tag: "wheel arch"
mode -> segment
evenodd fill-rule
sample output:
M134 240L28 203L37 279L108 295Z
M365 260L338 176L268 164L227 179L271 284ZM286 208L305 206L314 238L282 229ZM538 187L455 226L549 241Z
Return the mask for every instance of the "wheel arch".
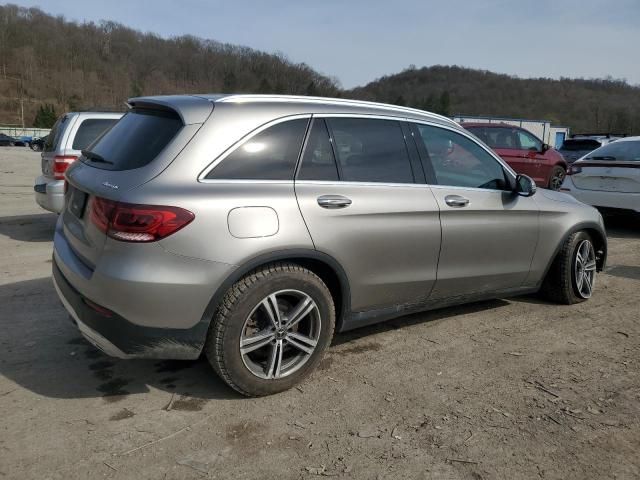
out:
M320 277L327 286L333 298L336 310L336 332L341 331L345 320L348 316L350 311L350 291L348 277L339 262L329 255L315 250L307 249L293 249L273 252L253 257L242 264L227 277L214 293L204 312L202 320L210 324L225 294L232 285L249 273L264 266L278 262L292 262L308 269Z
M571 235L580 231L584 231L588 233L593 240L595 251L596 249L596 261L597 271L599 272L603 271L606 265L607 249L607 240L606 233L598 223L594 222L581 222L573 226L563 235L548 263L543 276L541 282L546 278L562 247L562 246Z

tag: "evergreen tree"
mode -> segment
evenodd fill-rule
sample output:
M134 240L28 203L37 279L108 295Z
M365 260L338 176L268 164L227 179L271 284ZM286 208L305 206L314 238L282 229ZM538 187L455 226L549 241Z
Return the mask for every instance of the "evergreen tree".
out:
M443 91L440 97L439 106L437 113L438 113L445 116L450 116L450 96L449 92L447 90Z
M57 118L55 111L54 106L49 104L45 104L40 106L37 112L33 123L34 127L39 128L51 128L54 124Z

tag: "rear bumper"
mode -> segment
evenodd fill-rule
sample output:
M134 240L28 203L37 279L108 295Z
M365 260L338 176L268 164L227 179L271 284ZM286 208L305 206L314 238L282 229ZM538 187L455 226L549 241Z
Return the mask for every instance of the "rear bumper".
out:
M61 213L64 207L64 180L53 180L43 176L41 176L35 179L34 189L36 202L44 209L55 213Z
M195 359L199 356L203 348L209 322L203 320L190 329L177 329L146 327L134 324L113 312L106 314L98 311L90 306L92 302L75 289L63 275L54 258L53 263L53 282L59 297L65 308L71 316L82 334L87 340L108 355L119 358Z
M589 205L596 207L601 207L613 209L628 210L634 211L640 214L640 193L628 193L580 189L576 188L572 181L570 176L567 176L562 186L561 191L568 193L578 200Z

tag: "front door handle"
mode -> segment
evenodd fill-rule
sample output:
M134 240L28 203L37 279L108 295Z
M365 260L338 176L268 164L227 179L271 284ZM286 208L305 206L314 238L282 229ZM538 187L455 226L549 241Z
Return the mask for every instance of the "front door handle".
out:
M458 195L449 195L444 198L446 199L445 200L446 204L452 207L464 207L468 205L469 204L469 200L468 199Z
M330 209L338 209L348 207L352 202L349 198L339 195L323 195L318 197L317 201L320 207Z

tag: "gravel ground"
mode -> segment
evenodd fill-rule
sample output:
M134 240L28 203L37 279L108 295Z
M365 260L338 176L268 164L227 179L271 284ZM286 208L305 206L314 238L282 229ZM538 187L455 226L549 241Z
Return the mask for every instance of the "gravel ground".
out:
M337 336L319 370L299 388L269 398L243 399L223 384L205 362L120 361L106 357L83 340L59 303L50 279L52 236L56 216L39 209L33 200L32 183L39 170L39 155L26 149L0 147L0 478L49 478L53 479L314 478L321 477L401 479L567 479L640 478L640 222L626 218L609 224L610 250L607 272L599 275L595 297L575 307L552 305L532 297L498 300L415 315Z

